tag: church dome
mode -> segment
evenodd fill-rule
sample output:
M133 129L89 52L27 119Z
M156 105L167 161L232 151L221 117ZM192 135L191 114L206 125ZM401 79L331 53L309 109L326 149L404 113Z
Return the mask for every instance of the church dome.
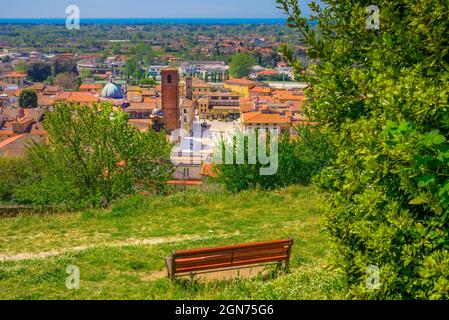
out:
M107 99L123 99L124 97L122 91L119 86L114 83L113 82L111 78L109 82L109 83L105 85L105 86L102 91L101 96L102 98Z

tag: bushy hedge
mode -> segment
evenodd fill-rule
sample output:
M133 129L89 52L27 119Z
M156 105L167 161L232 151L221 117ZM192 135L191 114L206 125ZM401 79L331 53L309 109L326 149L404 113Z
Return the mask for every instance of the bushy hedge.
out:
M26 180L30 174L31 163L25 158L8 158L0 157L0 202L7 203L11 203L14 199L14 195L17 190L17 187L21 186Z
M255 164L251 164L248 157L249 150L248 143L248 136L239 139L246 141L244 151L245 159L243 164L237 164L236 148L237 140L235 139L231 142L222 142L221 146L222 164L215 165L215 171L218 176L217 180L225 185L226 189L232 192L237 192L248 189L257 188L267 190L280 188L295 184L308 185L314 176L320 172L334 157L334 150L330 141L328 134L323 133L320 128L313 126L302 126L297 129L297 136L292 137L288 134L284 134L279 137L277 156L278 165L275 175L262 175L260 169L269 165L262 165L258 158ZM226 148L224 144L228 144L228 149L234 148L234 164L226 164L225 153ZM269 140L268 138L267 149L267 154L271 153Z

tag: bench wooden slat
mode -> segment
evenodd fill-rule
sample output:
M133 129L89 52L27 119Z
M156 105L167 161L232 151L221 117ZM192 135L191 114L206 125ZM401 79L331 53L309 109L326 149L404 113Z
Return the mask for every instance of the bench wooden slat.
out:
M287 257L287 255L279 255L281 256L269 257L261 258L242 260L238 261L233 263L233 266L249 264L257 263L262 262L269 262L282 261L286 259Z
M185 259L202 258L206 256L221 256L235 254L233 255L240 254L256 254L257 252L282 251L288 251L289 246L285 245L271 245L268 247L260 247L250 248L219 251L203 252L199 253L189 254L179 254L178 252L174 252L172 256L176 257L176 261L184 261Z
M177 268L177 272L185 272L183 273L197 271L208 270L221 269L225 267L231 267L249 265L255 265L261 263L282 261L286 259L288 257L285 255L283 256L282 256L262 258L243 260L237 262L231 263L212 264L210 265L195 266L183 268Z
M279 245L283 244L286 245L290 245L291 240L279 240L275 241L272 241L253 243L235 245L227 246L214 247L198 249L190 250L180 250L172 252L178 257L185 255L192 255L197 254L208 253L218 251L227 251L239 249L243 249L248 248L248 249L267 246L272 245Z
M282 240L243 244L190 250L174 251L172 257L166 257L167 270L170 278L174 278L178 274L186 274L205 271L224 270L273 262L278 264L284 262L287 268L293 243L293 238L286 240Z
M223 263L231 263L232 261L232 256L233 255L229 254L225 256L213 257L208 257L200 258L186 259L181 261L177 260L176 261L176 269L192 266L196 266L212 264Z
M288 253L288 249L284 248L279 249L261 250L254 252L249 251L243 252L236 251L234 254L230 253L208 256L197 256L192 258L188 258L176 259L176 269L185 268L185 267L207 265L217 263L221 263L243 261L259 258L265 258L275 256L286 256Z
M216 268L231 267L233 263L229 262L225 262L223 263L218 263L206 265L198 266L193 266L182 268L177 268L177 272L188 272L192 271L216 269Z

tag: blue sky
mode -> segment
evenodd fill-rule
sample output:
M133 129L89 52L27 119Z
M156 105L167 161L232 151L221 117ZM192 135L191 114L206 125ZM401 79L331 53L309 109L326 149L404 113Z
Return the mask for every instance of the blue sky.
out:
M79 5L82 17L89 18L283 18L283 12L275 7L275 0L6 0L1 0L0 18L65 18L65 8L69 5ZM302 0L302 4L309 1ZM303 5L304 9L308 6Z

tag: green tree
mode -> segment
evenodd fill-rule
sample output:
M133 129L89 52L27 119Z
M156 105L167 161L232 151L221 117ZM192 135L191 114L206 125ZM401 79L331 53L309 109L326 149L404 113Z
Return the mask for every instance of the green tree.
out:
M448 112L449 98L449 44L447 16L449 2L445 0L381 0L376 2L380 10L380 28L375 28L366 12L372 1L326 0L321 8L313 1L311 6L315 13L310 19L317 22L316 28L303 16L296 0L277 0L278 5L289 15L288 25L298 30L304 40L312 64L309 69L304 69L299 61L294 59L291 51L286 50L284 54L295 68L298 75L302 73L309 85L309 115L332 133L338 154L332 166L321 175L321 186L328 195L325 210L325 224L335 246L335 264L342 272L351 297L364 298L412 299L449 299L449 183L447 178L449 174L449 117ZM369 266L379 267L378 288L366 284L370 277L366 273Z
M19 201L36 205L53 205L74 208L89 206L100 207L108 205L112 200L143 190L154 192L162 192L172 173L172 166L169 160L171 146L167 141L164 133L157 133L152 130L144 133L128 124L127 114L121 110L115 111L112 104L105 103L91 106L61 104L56 106L53 112L47 113L43 124L48 136L48 144L35 144L29 149L28 156L34 167L33 174L15 196Z
M35 62L37 63L34 63L29 66L27 71L28 75L33 81L38 82L42 82L46 80L50 75L51 77L51 65L46 63L39 62Z
M52 63L52 74L55 78L58 74L65 73L77 73L77 65L75 61L73 60L63 61L59 59L55 59Z
M10 63L12 59L11 58L9 55L5 55L7 56L3 56L1 60L3 63Z
M247 77L251 74L252 70L252 68L256 63L256 62L253 57L247 54L236 54L232 57L230 65L230 72L232 77L236 78L240 78Z
M278 142L277 150L270 150L270 138L268 138L267 145L267 154L269 155L273 152L277 152L277 156L272 158L277 162L277 172L273 175L261 175L260 169L270 165L262 165L259 157L255 162L250 160L250 150L254 150L254 154L259 154L258 134L255 135L256 139L256 146L251 147L248 135L241 133L236 134L232 141L222 141L217 147L215 154L215 171L219 182L223 183L227 190L234 192L239 192L243 190L254 188L259 188L267 190L282 188L291 185L298 184L307 185L311 183L313 178L334 159L335 153L327 134L323 133L320 129L312 126L301 126L296 129L296 135L293 137L286 133L277 138ZM233 150L233 164L226 164L226 150ZM244 161L237 162L238 157L237 150L241 150L240 145L244 143L243 153L244 157ZM219 155L223 159L216 159Z
M79 75L80 79L84 80L84 79L88 78L92 78L93 77L93 73L91 69L82 69L79 71Z
M118 42L114 44L113 49L113 54L115 55L119 55L121 52L121 44Z
M147 65L151 65L154 58L154 56L151 45L144 42L141 42L131 49L131 52L134 53L136 60L140 62L141 61L145 61L143 62Z
M133 77L139 79L143 76L140 66L139 60L133 57L126 60L125 67L125 73L128 78L131 77Z
M19 98L19 106L22 108L37 108L38 106L38 97L35 91L30 89L25 89L21 91Z

